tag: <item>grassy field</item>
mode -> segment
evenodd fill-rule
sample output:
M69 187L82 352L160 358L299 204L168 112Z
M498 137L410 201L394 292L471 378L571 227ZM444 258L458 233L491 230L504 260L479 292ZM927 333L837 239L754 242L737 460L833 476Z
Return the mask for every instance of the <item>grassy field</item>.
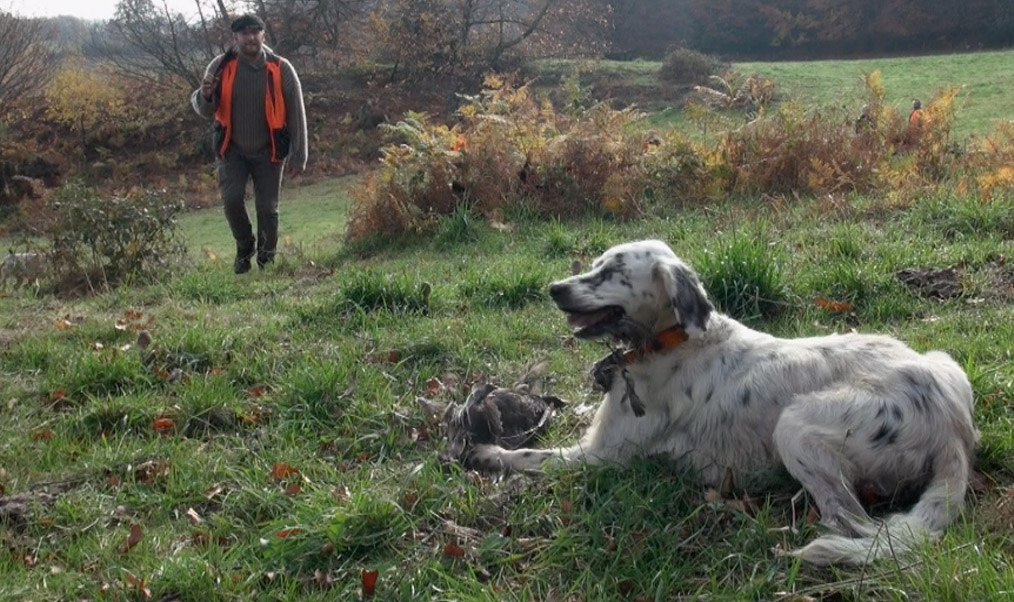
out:
M1014 63L1008 50L951 55L835 61L767 63L741 63L734 66L745 73L756 73L775 80L784 94L820 106L833 106L837 104L848 108L857 115L862 104L860 97L862 76L877 70L881 71L888 100L900 114L907 115L913 99L918 98L925 104L937 91L946 86L957 86L961 89L956 106L957 116L953 134L959 138L991 131L997 119L1009 120L1012 116L1008 109L1007 93L1014 85Z
M873 600L1005 600L1014 595L1014 472L1014 366L1012 362L1014 279L1014 203L928 194L904 207L874 199L767 201L748 199L697 208L674 206L668 218L628 222L538 222L521 213L505 216L506 231L459 213L431 235L349 250L340 243L352 180L335 180L285 190L282 207L282 255L268 270L235 277L226 222L218 209L188 214L181 223L193 261L160 283L69 301L18 290L0 300L0 600L404 600L476 601ZM547 360L546 389L568 401L541 445L570 442L587 426L597 401L586 372L605 346L571 341L564 319L546 298L546 284L616 242L661 237L695 266L723 308L752 326L786 337L870 330L898 336L920 350L947 349L966 370L973 384L983 442L976 464L981 476L962 519L912 557L890 559L864 570L814 569L776 553L803 544L819 533L807 498L781 474L758 490L716 500L671 462L645 458L628 467L572 467L493 480L439 461L441 430L414 400L462 401L475 380L512 383L532 361ZM928 297L898 279L899 270L956 267L961 294L944 300ZM817 64L797 64L778 80L816 88ZM920 68L924 82L939 82L939 64L912 63L912 90ZM851 65L832 64L827 79L851 80ZM139 332L150 332L152 344L138 348Z
M863 102L863 78L874 71L881 71L887 101L900 115L907 115L915 98L921 99L924 105L945 86L957 86L962 88L956 102L957 117L952 134L956 139L963 140L973 135L982 136L994 129L996 120L1011 120L1007 95L1014 85L1014 61L1009 50L973 53L914 57L824 61L748 62L733 63L732 68L744 74L756 74L774 81L781 98L796 100L812 107L833 107L852 117L859 116ZM658 126L674 124L686 127L678 102L660 95L657 76L660 63L649 61L603 61L599 63L570 65L559 62L547 62L543 69L547 81L555 81L576 69L585 75L581 79L590 85L592 81L611 82L607 87L617 87L622 98L628 96L649 112L651 122ZM730 122L733 127L742 121L738 112Z

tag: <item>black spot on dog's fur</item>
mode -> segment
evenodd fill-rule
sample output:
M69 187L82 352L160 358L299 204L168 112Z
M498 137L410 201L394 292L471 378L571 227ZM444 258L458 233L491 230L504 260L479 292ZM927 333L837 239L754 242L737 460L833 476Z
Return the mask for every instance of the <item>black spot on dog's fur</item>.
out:
M909 399L917 411L921 414L927 414L930 410L930 404L927 395L927 389L925 383L914 375L911 371L905 370L901 374L909 391Z
M885 422L871 437L870 440L871 444L877 447L887 447L895 444L899 435L898 430Z

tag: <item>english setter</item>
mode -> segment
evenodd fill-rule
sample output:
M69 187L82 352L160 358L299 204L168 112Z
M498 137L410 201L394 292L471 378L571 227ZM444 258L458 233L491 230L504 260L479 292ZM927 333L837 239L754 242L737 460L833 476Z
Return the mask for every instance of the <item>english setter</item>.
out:
M649 240L618 245L597 258L589 271L551 284L550 295L580 339L613 338L631 350L599 362L594 373L606 393L589 429L575 446L547 450L527 449L508 450L493 444L477 446L470 459L478 465L501 469L534 470L546 461L625 462L636 456L658 454L689 463L706 486L719 487L730 470L736 479L781 464L805 487L820 510L821 521L831 532L790 553L817 564L863 564L882 556L903 552L925 539L937 536L962 508L978 433L973 424L973 393L964 371L944 352L919 353L892 337L857 334L785 339L758 332L715 310L694 270L662 242ZM881 521L870 518L855 493L872 487L883 497L915 492L912 509Z
M39 252L29 252L15 253L11 251L0 263L0 286L9 281L13 281L13 288L18 289L28 283L35 282L43 276L47 265L46 256Z

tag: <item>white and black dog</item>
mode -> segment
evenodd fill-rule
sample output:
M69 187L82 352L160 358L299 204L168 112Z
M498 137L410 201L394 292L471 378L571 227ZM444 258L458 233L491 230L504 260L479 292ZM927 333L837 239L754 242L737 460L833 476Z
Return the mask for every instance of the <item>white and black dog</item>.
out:
M43 277L47 264L46 256L40 252L29 252L15 253L11 251L0 263L0 287L9 281L13 282L13 288L18 289L29 283L36 282Z
M973 392L964 371L945 352L920 354L898 340L884 336L854 334L785 339L758 332L715 310L695 272L662 241L642 241L615 246L596 259L590 271L551 284L550 295L580 339L614 338L630 347L628 352L598 362L595 378L607 391L591 426L577 445L549 450L507 449L494 445L477 446L470 455L473 463L498 469L536 470L546 461L625 462L639 455L661 455L689 463L707 486L719 487L730 470L736 479L781 464L805 487L819 508L822 523L834 531L791 553L811 562L862 564L882 556L904 552L921 541L938 535L962 509L978 433L973 424ZM869 516L856 496L857 486L890 497L901 492L916 492L911 510L877 521Z

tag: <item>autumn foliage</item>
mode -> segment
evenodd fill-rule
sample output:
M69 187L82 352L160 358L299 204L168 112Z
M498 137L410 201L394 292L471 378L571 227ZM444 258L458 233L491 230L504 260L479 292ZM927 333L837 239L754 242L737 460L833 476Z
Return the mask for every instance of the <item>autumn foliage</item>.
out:
M528 85L516 85L508 78L488 76L479 95L464 97L457 124L450 126L430 123L426 115L414 114L387 129L398 142L383 148L383 169L371 176L354 206L348 231L349 240L358 240L370 235L424 231L462 205L492 217L508 207L522 205L543 216L575 216L597 211L623 216L636 215L641 209L646 155L653 147L645 147L643 134L631 127L642 115L632 109L616 110L600 104L574 115L558 112L548 101L539 99Z
M971 153L950 139L958 88L943 88L925 104L919 128L909 125L909 117L887 103L879 71L862 79L866 105L861 116L833 108L816 108L789 101L769 106L771 83L756 81L760 114L747 116L747 123L728 130L709 143L675 132L650 132L640 125L642 115L633 109L616 110L602 103L573 113L558 112L549 101L537 97L528 85L517 85L508 78L489 76L481 93L465 98L454 126L431 123L426 115L414 114L387 129L396 142L383 149L383 168L371 176L354 206L347 236L354 241L371 236L430 231L441 218L463 209L498 220L506 209L521 207L538 215L564 218L590 214L627 218L684 204L732 196L795 195L811 197L873 193L904 204L930 188L949 186L990 197L1014 185L1010 161L1014 153L1014 128L1002 127Z

